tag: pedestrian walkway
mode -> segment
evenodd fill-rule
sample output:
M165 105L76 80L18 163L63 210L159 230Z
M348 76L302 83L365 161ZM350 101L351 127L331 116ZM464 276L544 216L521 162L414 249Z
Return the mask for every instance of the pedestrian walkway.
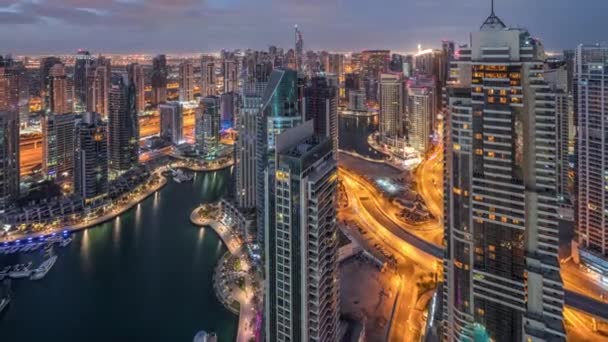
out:
M232 288L232 298L240 303L239 316L239 322L237 338L237 342L249 342L255 335L254 327L252 323L254 321L256 312L253 298L255 290L252 284L252 275L246 275L245 282L244 291L237 286ZM220 237L233 257L241 258L243 271L244 269L247 273L251 267L244 257L245 253L242 243L238 237L230 231L231 229L215 219L204 217L198 213L202 206L194 209L190 217L191 222L196 225L202 227L211 227Z

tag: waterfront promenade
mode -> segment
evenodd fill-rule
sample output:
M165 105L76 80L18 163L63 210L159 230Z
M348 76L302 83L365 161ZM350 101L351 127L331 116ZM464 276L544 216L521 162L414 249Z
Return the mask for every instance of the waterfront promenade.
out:
M142 190L131 197L128 202L117 205L102 215L94 218L86 219L79 223L71 225L48 229L40 232L24 233L17 232L11 233L1 241L4 242L10 242L43 236L55 233L58 234L65 231L72 232L90 228L106 222L119 216L132 208L136 205L161 189L167 184L167 179L162 176L160 169L155 172L158 177L158 182L150 182L143 186Z
M256 312L254 304L253 297L255 290L252 285L251 277L245 276L245 292L238 288L233 288L232 295L234 300L238 301L240 305L239 314L239 320L237 338L236 342L248 342L255 337L255 332L252 323L254 321ZM216 232L226 246L233 257L240 258L244 261L245 252L242 243L238 237L232 233L231 229L215 219L198 214L202 206L194 209L190 215L190 219L193 224L200 227L210 227ZM250 266L248 262L244 262L243 268L249 271ZM225 298L222 294L220 298Z

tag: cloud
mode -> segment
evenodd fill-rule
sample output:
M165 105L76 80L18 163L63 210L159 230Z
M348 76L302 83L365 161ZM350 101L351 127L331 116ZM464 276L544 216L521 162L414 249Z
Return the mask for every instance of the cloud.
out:
M269 45L276 45L288 48L293 45L293 24L299 24L304 35L305 49L352 50L367 48L388 48L402 51L415 48L416 44L437 45L444 38L466 43L470 31L476 30L489 13L489 0L209 0L0 0L0 40L3 48L10 48L14 53L27 52L49 52L53 49L69 49L81 46L99 50L177 52L214 51L224 48L263 48ZM588 13L605 13L608 9L608 1L538 0L511 0L496 2L496 12L507 24L526 26L550 48L570 48L581 42L592 42L605 40L608 24L601 16L589 16Z

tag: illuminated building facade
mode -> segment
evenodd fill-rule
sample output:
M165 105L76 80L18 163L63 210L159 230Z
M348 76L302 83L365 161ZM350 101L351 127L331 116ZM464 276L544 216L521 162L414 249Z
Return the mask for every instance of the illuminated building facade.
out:
M239 132L236 154L236 191L235 198L239 208L256 208L256 161L258 117L262 99L272 71L272 65L268 62L259 62L249 66L246 71L245 79L242 87L241 94L240 108L237 121L237 128Z
M576 221L577 232L581 261L594 270L604 275L608 275L608 173L606 166L608 159L608 147L605 142L608 129L605 106L608 102L604 95L608 90L608 81L605 77L608 73L608 47L603 45L581 45L576 49L574 75L574 102L578 128L577 145L577 155L578 159L576 187L578 194L578 207Z
M132 63L127 66L127 70L129 77L130 82L134 84L135 88L136 113L144 113L146 107L145 92L145 84L143 66L136 63Z
M379 130L382 137L400 138L405 136L405 85L401 74L395 73L383 73L380 77L380 111Z
M136 88L134 83L130 81L128 74L113 76L110 92L110 96L108 128L109 168L114 177L138 165L139 155L139 122L136 107Z
M201 102L203 107L202 118L202 153L206 156L212 156L218 151L220 136L220 98L215 96L208 97L205 97Z
M338 96L337 98L338 88L323 74L318 74L310 79L309 82L304 89L303 112L306 121L313 120L315 133L328 137L332 142L334 156L338 157Z
M161 104L167 101L167 82L168 75L167 64L165 55L159 55L153 58L153 63L151 80L152 92L152 99L151 97L152 106L156 108Z
M407 83L407 95L408 131L408 136L410 145L423 155L428 152L431 145L431 136L435 130L433 117L437 115L437 91L435 78L431 76L419 74L414 77L409 79Z
M216 85L217 79L216 81L216 76L215 63L211 61L204 60L201 64L201 85L200 87L201 97L213 96L217 95Z
M190 101L194 100L194 89L195 85L194 78L194 68L191 62L187 61L183 61L179 66L179 100L183 102Z
M74 192L81 197L85 204L90 204L101 203L107 198L109 190L108 179L108 142L107 125L101 119L99 113L84 113L81 120L76 126L75 138L74 165Z
M48 109L50 113L63 114L72 112L72 108L69 107L67 92L67 78L63 64L57 63L49 71L49 105Z
M74 110L77 112L84 112L87 108L87 103L88 81L91 70L93 60L92 57L88 51L78 51L76 57L74 72Z
M2 173L2 177L0 180L0 211L4 210L12 205L19 198L20 172L19 163L20 159L19 152L19 118L18 111L0 108L0 169Z
M445 182L445 239L447 243L444 262L444 338L450 342L472 339L472 331L466 327L475 322L484 326L490 338L496 341L561 341L566 339L563 321L564 292L558 258L558 208L556 186L556 132L555 95L543 78L543 64L545 57L542 44L523 29L506 27L493 11L478 31L471 34L469 47L460 49L458 59L452 63L453 78L448 89L449 114L446 121Z
M256 199L258 227L258 242L263 243L265 226L274 226L274 217L270 216L269 209L274 207L274 199L266 196L274 192L275 146L277 136L286 130L294 127L302 122L300 84L297 71L289 69L274 69L271 74L269 81L262 98L262 104L257 121L256 172Z
M178 145L182 143L184 139L183 134L183 110L182 105L178 102L170 102L159 105L160 115L160 136L175 145Z
M321 135L314 135L313 122L309 121L278 135L276 147L276 168L272 177L276 186L270 196L276 199L269 211L276 221L272 227L266 226L267 239L265 264L266 272L265 320L267 341L338 341L338 330L340 311L337 224L336 220L337 164L333 154L331 140Z
M43 170L47 178L52 179L66 179L73 176L74 164L74 138L77 116L71 113L63 114L47 113L42 122L43 144Z

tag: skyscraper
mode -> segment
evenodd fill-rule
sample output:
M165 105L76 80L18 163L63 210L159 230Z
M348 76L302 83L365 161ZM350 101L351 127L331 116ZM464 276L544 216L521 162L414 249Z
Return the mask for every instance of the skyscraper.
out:
M379 130L382 137L399 138L404 137L405 129L405 96L404 81L401 74L395 73L388 74L383 72L380 77L380 111Z
M3 61L5 62L0 62L0 66L4 71L4 77L6 81L5 93L5 97L8 107L18 112L20 119L20 123L22 126L26 126L28 122L29 110L29 84L27 71L23 63L14 61L12 58L8 58Z
M294 28L295 30L295 56L296 68L297 72L303 72L303 65L304 45L303 38L302 34L297 25L296 24Z
M169 103L164 103L159 106L160 112L160 136L175 145L180 145L183 141L183 109L179 102L167 102Z
M81 50L77 52L74 70L74 110L77 112L84 112L87 107L87 95L89 82L88 82L90 70L92 63L92 57L88 51Z
M603 45L579 45L576 51L574 74L574 101L578 132L577 139L577 171L576 184L578 199L578 206L576 222L580 259L587 266L604 275L608 275L608 203L606 199L608 195L608 183L606 167L608 160L608 148L605 144L608 125L606 118L608 100L604 95L608 89L608 83L606 79L608 64L608 47Z
M203 110L202 115L202 134L199 135L202 137L202 153L206 156L214 156L219 146L220 134L220 98L215 96L211 96L209 97L205 97L202 101Z
M216 75L215 64L214 62L203 59L201 65L201 85L200 87L201 97L213 96L217 95L216 88Z
M0 108L0 170L2 173L2 177L0 180L0 211L4 210L13 205L19 196L20 169L19 160L20 162L19 147L19 116L17 111L4 108ZM2 82L0 75L0 84Z
M240 208L256 208L256 159L258 118L263 95L267 86L272 69L270 62L260 62L249 66L246 70L246 74L241 91L241 107L238 114L237 127L239 133L236 150L236 189L235 197L237 204Z
M277 217L274 225L265 227L267 236L265 264L266 270L265 320L267 341L338 341L339 298L338 265L337 256L338 248L336 216L337 164L332 151L332 143L327 137L314 134L313 125L310 121L278 135L276 147L276 169L272 175L276 187L266 195L275 199L274 205L268 209L272 217Z
M224 93L235 92L238 90L238 64L236 60L231 59L227 59L223 61L222 67L223 65L222 70L224 82Z
M366 50L361 53L361 74L363 77L363 83L362 85L366 92L366 98L374 103L378 103L378 90L381 74L388 72L391 55L389 50Z
M85 204L93 204L102 202L107 196L109 191L108 180L108 147L107 126L101 119L99 113L84 113L81 120L76 126L75 136L74 169L74 192L81 197Z
M139 130L138 117L136 107L136 87L129 79L127 74L113 76L110 92L109 114L108 127L109 169L114 175L118 175L134 167L138 164L139 152Z
M153 58L153 66L151 79L152 93L152 98L151 102L153 107L157 107L161 104L167 102L167 81L168 73L165 55L159 55Z
M191 62L187 61L182 61L179 66L179 101L190 101L194 100L194 68Z
M335 86L330 84L330 82L324 74L320 74L311 78L309 83L304 89L304 109L303 111L306 121L313 120L315 133L328 137L332 143L333 154L337 159L338 153L338 101L337 94L338 90Z
M286 69L274 69L271 74L269 81L262 98L262 104L257 121L256 168L256 201L258 226L258 242L264 243L264 230L267 225L270 227L274 226L274 217L270 216L268 209L274 207L274 198L266 198L266 194L274 193L275 148L276 136L288 129L294 127L302 122L301 103L298 74L296 70Z
M64 65L57 63L49 71L49 82L48 86L49 94L49 103L48 112L58 114L63 114L72 112L72 108L69 107L67 92L67 78Z
M408 131L408 136L410 145L423 155L430 149L431 136L434 131L434 118L437 114L437 97L436 82L434 77L426 75L419 74L413 78L410 78L407 83L407 95Z
M56 114L52 112L46 114L42 122L43 144L43 170L47 178L52 179L65 179L73 176L74 164L74 149L75 151L74 141L77 116L71 113L61 114Z
M136 96L136 111L138 114L144 112L146 107L145 96L145 91L144 74L143 67L136 63L132 63L127 66L127 70L129 77L130 82L134 84L135 88Z
M41 59L40 64L40 95L43 99L43 109L47 109L49 106L50 100L48 96L49 92L48 88L50 80L49 77L50 70L54 65L62 63L59 58L51 56L52 57L45 57Z
M566 338L563 322L564 295L558 258L558 226L555 163L556 137L554 95L543 80L544 51L541 43L524 29L508 28L492 11L478 32L471 33L469 47L460 49L459 58L452 63L454 76L448 89L449 109L446 125L445 178L445 238L447 244L444 262L444 336L449 342L472 339L470 326L477 323L483 326L494 341L558 341Z

